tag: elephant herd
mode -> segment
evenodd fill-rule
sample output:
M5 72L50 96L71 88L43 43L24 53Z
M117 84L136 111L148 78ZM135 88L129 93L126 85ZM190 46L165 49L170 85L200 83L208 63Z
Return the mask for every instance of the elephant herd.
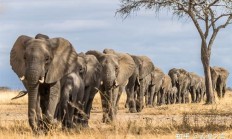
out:
M10 63L13 70L18 76L27 90L28 96L28 115L29 125L35 133L41 132L46 132L58 121L62 121L62 128L71 128L80 125L87 128L94 97L99 92L101 97L103 116L102 122L107 123L114 121L116 117L121 94L125 91L127 95L125 106L132 113L141 112L144 107L153 107L157 105L181 103L186 103L190 102L195 103L203 101L205 91L204 78L194 73L181 69L173 68L166 74L159 68L154 65L151 59L146 56L139 56L126 53L117 52L112 49L104 49L103 52L92 50L82 53L77 53L71 43L67 40L63 38L51 38L42 34L38 34L34 37L31 37L23 35L18 37L12 48L10 55ZM213 86L216 91L219 98L224 97L226 89L226 81L229 74L225 68L218 67L211 68ZM188 98L190 93L191 99Z

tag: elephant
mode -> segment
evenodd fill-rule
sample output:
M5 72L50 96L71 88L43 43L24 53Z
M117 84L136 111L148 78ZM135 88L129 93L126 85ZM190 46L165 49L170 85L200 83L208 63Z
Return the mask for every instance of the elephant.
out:
M117 110L118 96L119 92L122 92L123 88L125 88L128 83L129 78L131 77L135 69L135 64L132 58L127 54L121 53L116 53L119 55L113 54L108 54L93 50L91 50L86 52L87 56L89 54L96 56L102 67L102 75L101 73L102 84L99 89L102 102L103 114L103 122L105 123L114 122L115 118L116 118Z
M85 116L83 116L83 100L85 93L84 91L85 87L84 82L79 73L80 73L80 69L78 66L78 69L77 69L71 73L65 76L61 79L61 85L62 83L61 90L61 95L59 104L57 110L58 116L61 121L62 119L62 124L63 128L69 128L74 127L74 118L76 119L80 119ZM81 124L79 121L79 123L75 122L77 124ZM74 115L74 111L76 111L75 113Z
M198 90L196 92L196 102L202 102L200 101L204 100L204 95L206 91L205 85L205 81L204 77L200 77L200 86Z
M146 97L148 97L148 101L147 105L148 107L155 106L155 103L158 103L158 101L160 97L159 94L160 96L160 92L162 85L163 80L162 80L165 75L163 71L159 68L155 66L153 71L151 73L151 84L149 86L148 96Z
M31 128L34 133L38 133L44 129L48 131L47 125L53 125L55 121L55 111L60 97L61 87L62 85L60 81L64 77L69 74L77 68L77 54L71 43L67 40L63 38L49 38L47 35L39 34L34 38L24 35L19 36L13 46L10 53L10 62L12 69L17 75L20 79L25 87L28 93L28 118L29 124Z
M84 107L84 111L87 117L81 119L82 126L86 127L90 126L88 124L88 119L90 119L90 113L92 106L93 100L100 87L102 79L101 81L102 68L101 65L97 59L94 55L91 55L82 53L78 55L78 61L80 61L81 60L86 62L79 62L82 63L81 66L83 70L81 72L85 87L84 99L83 100Z
M136 68L132 77L133 77L133 82L128 82L134 86L134 91L129 91L130 94L127 93L127 98L130 98L127 100L131 100L132 102L136 102L136 110L137 112L141 112L144 106L144 95L147 104L148 99L147 95L149 90L149 87L152 81L152 73L154 69L154 66L152 60L146 56L142 56L130 55L133 59L136 65Z
M202 78L200 76L193 72L189 72L190 76L191 76L190 81L189 91L191 95L191 102L194 103L199 102L199 97L201 96L199 96L201 92L202 82L201 84Z
M110 54L115 55L120 57L120 56L124 55L128 56L128 59L130 56L130 60L133 59L135 65L134 70L130 71L132 72L132 75L129 77L127 85L125 86L125 90L127 94L127 98L126 102L125 107L129 107L129 112L133 113L137 112L136 107L135 99L134 98L135 94L135 90L137 87L136 85L140 84L139 81L139 70L137 66L138 66L138 63L135 62L140 62L135 60L134 59L131 55L128 55L130 54L116 52L115 50L111 49L105 49L104 48L103 53L108 54ZM118 96L117 98L116 105L118 108L118 103L122 93L122 91L124 87L120 87L119 90Z
M210 67L212 82L213 89L216 90L217 94L219 98L224 98L226 90L226 85L227 79L229 75L229 73L225 68L219 67L213 66L215 67Z
M173 68L169 70L168 74L170 77L172 82L172 86L173 86L177 87L178 91L177 96L177 103L186 103L186 98L188 94L188 89L190 85L190 81L191 77L189 73L186 70L182 69Z
M141 112L144 107L144 97L145 95L145 100L147 104L148 102L148 98L149 86L151 85L152 81L152 76L154 69L154 65L152 61L149 57L145 56L134 56L134 59L137 58L139 62L140 60L139 73L139 86L135 93L136 105L137 112Z
M160 105L160 106L164 104L165 104L165 97L166 99L166 104L170 104L170 98L168 97L170 94L170 93L172 86L171 79L169 75L165 74L163 78L162 79L162 83L160 92L159 92L160 94L158 98L159 99L158 101L158 105Z
M174 88L173 86L169 92L168 98L170 102L170 104L175 104L176 102L177 91L178 91L176 87L174 85Z

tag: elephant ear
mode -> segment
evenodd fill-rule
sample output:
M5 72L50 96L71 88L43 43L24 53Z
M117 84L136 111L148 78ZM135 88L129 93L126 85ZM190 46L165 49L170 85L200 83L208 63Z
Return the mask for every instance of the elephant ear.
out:
M17 77L21 77L24 76L25 72L25 64L24 55L26 47L26 42L27 42L33 38L24 35L20 35L22 36L19 36L14 44L12 50L11 48L10 57L10 63L14 72L19 76Z
M51 44L53 56L53 58L48 70L47 75L46 73L46 78L45 82L48 83L53 83L59 80L64 76L70 73L77 68L77 54L72 45L69 41L63 38L51 38L53 39L49 39L50 44Z
M154 70L154 66L153 63L150 58L149 58L145 56L139 56L140 60L141 58L142 64L140 68L139 78L142 79L152 72Z
M119 56L118 59L119 57L118 64L119 64L118 69L119 67L118 71L119 69L117 80L118 84L123 83L128 80L131 75L132 75L134 71L136 66L133 59L132 58L132 57L127 54L121 54L120 58Z

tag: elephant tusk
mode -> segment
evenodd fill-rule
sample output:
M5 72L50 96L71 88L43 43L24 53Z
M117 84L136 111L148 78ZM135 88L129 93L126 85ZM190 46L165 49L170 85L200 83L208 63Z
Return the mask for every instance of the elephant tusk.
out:
M41 80L38 81L43 84L44 82L44 78L43 76Z
M103 85L103 81L102 82L101 80L100 85Z
M116 87L120 86L119 85L117 80L115 80L115 85L114 83L115 87Z
M25 78L25 76L23 76L19 78L21 79L19 80L23 81Z

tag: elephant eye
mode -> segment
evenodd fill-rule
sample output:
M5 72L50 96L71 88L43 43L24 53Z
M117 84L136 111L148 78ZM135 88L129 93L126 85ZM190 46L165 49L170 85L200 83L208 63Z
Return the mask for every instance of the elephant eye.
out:
M49 56L46 56L45 59L46 62L49 62Z

